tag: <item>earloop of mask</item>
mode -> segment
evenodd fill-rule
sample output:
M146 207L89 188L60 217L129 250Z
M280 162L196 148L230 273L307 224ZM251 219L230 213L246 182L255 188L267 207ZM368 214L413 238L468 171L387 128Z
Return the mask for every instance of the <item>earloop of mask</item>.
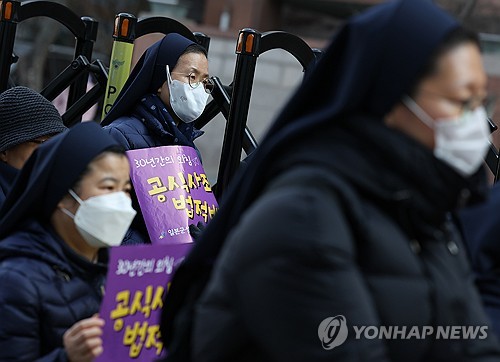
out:
M434 124L434 120L410 97L406 95L401 99L404 105L419 119L430 128L433 129L435 128Z
M68 192L77 202L81 205L83 201L81 199L73 190L69 189ZM60 208L60 210L68 216L73 219L75 218L75 215L65 208Z

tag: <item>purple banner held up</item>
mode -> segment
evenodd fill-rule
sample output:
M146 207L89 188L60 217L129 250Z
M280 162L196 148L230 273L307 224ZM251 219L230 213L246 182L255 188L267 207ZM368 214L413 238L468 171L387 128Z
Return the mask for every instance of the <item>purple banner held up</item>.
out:
M126 151L131 165L131 177L152 244L171 244L192 242L189 232L189 224L197 224L200 220L205 224L213 217L218 208L216 200L212 192L211 187L195 149L187 146L164 146L159 147Z
M163 303L163 299L175 269L192 247L191 243L168 245L149 245L127 246L111 248L105 295L101 306L100 315L105 321L103 333L103 354L97 358L95 362L125 362L129 361L144 362L150 362L164 355L159 328L159 319Z

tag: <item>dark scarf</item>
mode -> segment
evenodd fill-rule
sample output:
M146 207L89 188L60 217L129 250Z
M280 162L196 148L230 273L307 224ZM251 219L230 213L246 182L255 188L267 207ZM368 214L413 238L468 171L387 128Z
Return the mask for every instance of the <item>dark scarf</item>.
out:
M163 141L163 145L176 145L189 146L196 149L193 140L205 133L194 128L194 123L187 123L181 122L177 125L172 117L169 113L164 104L158 96L154 94L149 94L141 99L136 106L132 114L135 118L144 119L144 123L149 130L156 136Z
M414 225L438 225L443 223L449 213L457 210L466 205L484 200L488 189L485 171L483 167L471 177L466 179L462 177L446 164L433 156L433 152L405 134L387 127L378 121L365 116L350 117L341 126L337 124L301 138L304 142L297 145L297 149L288 155L283 155L283 166L277 168L275 172L279 173L295 164L320 164L348 182L362 198L371 200L385 212L393 217L412 234L418 233ZM316 141L310 143L311 138Z

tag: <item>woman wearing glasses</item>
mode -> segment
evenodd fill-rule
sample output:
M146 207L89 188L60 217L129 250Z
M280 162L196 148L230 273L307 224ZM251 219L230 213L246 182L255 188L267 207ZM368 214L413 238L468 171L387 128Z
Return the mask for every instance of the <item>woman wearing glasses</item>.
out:
M194 128L193 122L202 114L213 85L208 73L208 62L206 49L179 34L170 33L147 49L131 73L115 103L101 123L106 131L111 135L127 150L172 145L196 147L193 141L204 133ZM124 240L124 244L150 243L142 216L139 212L130 231Z
M176 33L170 33L147 49L133 70L114 104L102 122L105 129L113 136L127 149L136 149L169 145L183 145L195 147L193 140L203 133L194 128L192 122L200 116L203 111L213 84L208 77L208 63L206 50L199 45Z

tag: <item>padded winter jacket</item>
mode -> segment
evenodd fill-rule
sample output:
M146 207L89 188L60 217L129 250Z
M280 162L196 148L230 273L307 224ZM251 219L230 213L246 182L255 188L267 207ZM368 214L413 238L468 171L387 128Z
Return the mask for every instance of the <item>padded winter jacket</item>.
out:
M102 128L107 132L127 150L164 146L173 145L185 145L180 140L170 133L163 130L160 121L142 120L132 116L122 116L109 125ZM203 134L203 132L198 130L193 130L193 133L190 138L191 141ZM192 146L192 144L187 145Z
M192 125L187 126L186 134L182 133L175 124L169 113L163 115L173 132L167 131L167 126L152 114L148 114L149 117L144 117L140 119L135 116L122 116L103 128L108 133L127 150L174 145L182 145L194 147L197 151L201 160L201 156L192 141L203 134L204 132L194 129ZM121 245L149 244L150 242L144 220L135 194L132 197L133 206L138 212Z
M106 269L105 264L90 262L78 255L47 226L43 226L33 221L30 225L0 241L0 361L32 362L67 361L67 357L63 347L63 333L77 322L98 313L103 291Z

